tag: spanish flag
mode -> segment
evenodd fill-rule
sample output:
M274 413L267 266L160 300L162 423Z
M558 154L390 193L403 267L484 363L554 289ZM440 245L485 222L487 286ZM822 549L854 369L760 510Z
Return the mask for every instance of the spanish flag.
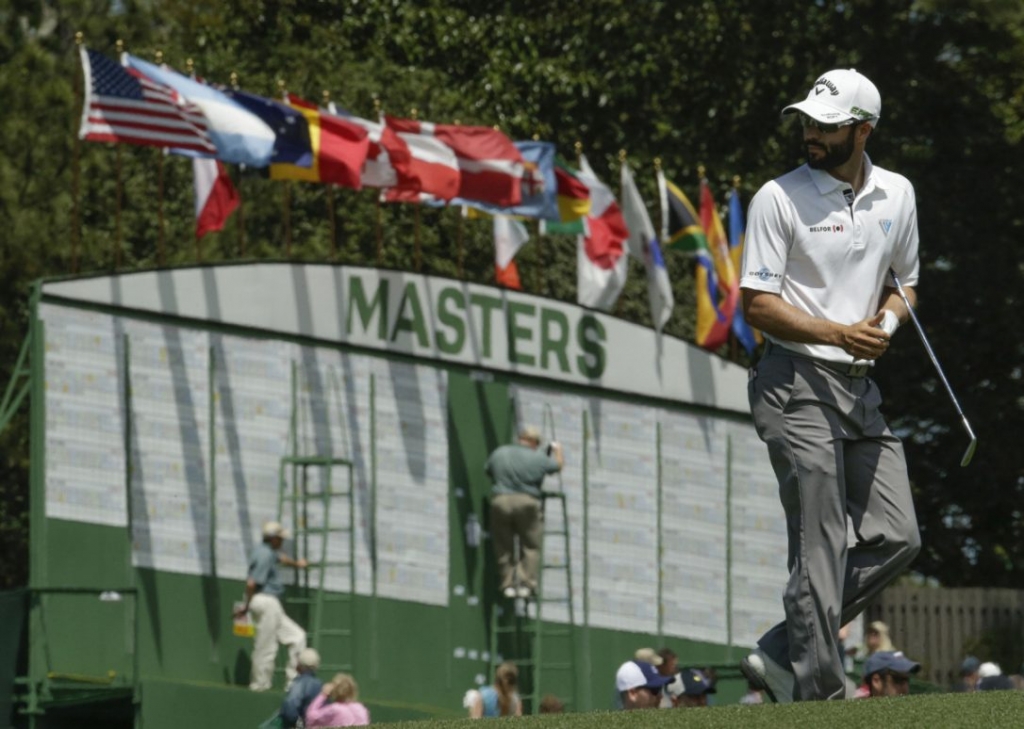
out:
M556 157L555 170L557 189L557 198L560 221L562 223L570 223L586 217L591 212L591 194L589 189L568 166L562 159Z

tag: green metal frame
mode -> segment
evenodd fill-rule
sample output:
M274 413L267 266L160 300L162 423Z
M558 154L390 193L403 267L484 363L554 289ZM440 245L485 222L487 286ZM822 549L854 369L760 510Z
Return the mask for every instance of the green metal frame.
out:
M22 403L31 390L31 370L29 353L32 347L32 332L30 328L29 334L25 337L13 369L11 378L0 401L0 433L4 430L13 418Z
M307 605L312 611L312 625L308 626L311 644L323 651L323 638L330 636L354 640L356 632L354 611L351 605L356 593L355 489L354 464L350 459L302 454L304 442L300 437L299 394L297 362L292 361L291 373L290 449L293 455L280 459L278 476L279 482L277 512L278 520L284 522L286 501L292 503L292 532L296 540L296 556L308 557L310 550L310 535L321 534L320 555L317 561L308 560L311 566L319 568L319 579L315 585L310 583L308 567L298 576L303 597L286 599L287 603ZM325 628L326 605L331 602L349 602L349 619L345 628ZM347 567L349 576L347 594L329 595L325 584L327 572L330 567ZM348 560L328 560L328 541L331 533L348 533ZM348 525L336 526L331 524L331 503L338 498L346 499L348 512ZM309 528L308 502L318 500L322 503L323 526L315 529ZM346 490L335 491L332 470L336 467L346 468L348 474ZM323 475L319 491L311 495L308 489L310 468L320 469ZM323 662L321 668L336 670L352 670L352 663ZM371 430L374 426L373 383L371 379ZM375 477L376 455L372 452L371 460L374 471L372 489L375 494ZM376 567L374 558L373 572L374 590L376 596Z

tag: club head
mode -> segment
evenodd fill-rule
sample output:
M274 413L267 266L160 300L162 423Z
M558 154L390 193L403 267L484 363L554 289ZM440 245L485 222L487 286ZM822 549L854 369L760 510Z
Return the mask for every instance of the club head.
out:
M971 462L977 446L977 438L972 436L971 440L960 463L961 467L966 467Z

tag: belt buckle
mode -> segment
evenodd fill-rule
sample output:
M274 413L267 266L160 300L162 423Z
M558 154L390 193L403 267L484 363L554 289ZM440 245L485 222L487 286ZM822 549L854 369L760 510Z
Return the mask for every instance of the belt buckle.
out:
M869 371L870 365L866 364L851 364L847 371L848 376L853 377L863 377L867 375Z

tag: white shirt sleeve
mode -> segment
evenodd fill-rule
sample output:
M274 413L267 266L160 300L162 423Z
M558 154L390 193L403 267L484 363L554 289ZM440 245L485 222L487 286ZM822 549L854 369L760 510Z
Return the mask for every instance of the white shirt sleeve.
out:
M763 186L753 198L749 206L747 227L742 258L740 287L777 294L781 293L792 237L791 216L785 194L777 183L769 182Z
M905 192L907 199L903 213L899 222L900 226L898 231L899 238L896 243L892 261L892 268L904 286L915 287L919 279L919 259L918 255L919 243L916 208L916 198L913 188L908 182ZM891 285L891 281L887 281L887 285Z

